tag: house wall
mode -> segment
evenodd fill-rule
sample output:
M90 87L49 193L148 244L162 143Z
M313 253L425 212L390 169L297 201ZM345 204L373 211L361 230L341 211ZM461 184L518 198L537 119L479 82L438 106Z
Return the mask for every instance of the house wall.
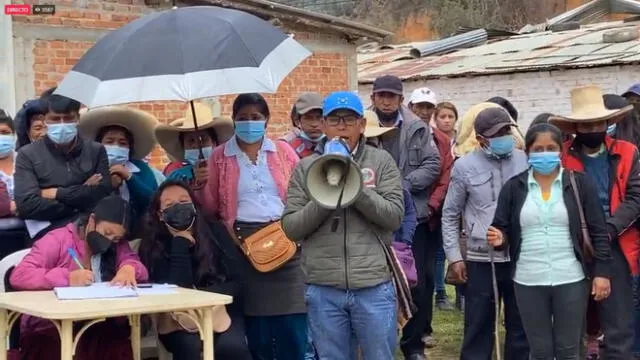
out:
M13 16L13 44L15 71L14 79L16 105L20 105L26 100L57 84L83 54L101 37L111 30L116 29L140 16L158 10L144 5L144 0L113 0L109 1L89 0L58 0L46 2L56 5L56 14L52 16ZM331 91L357 88L356 48L337 35L322 33L303 28L285 28L314 54L307 59L283 81L277 93L265 95L270 105L271 117L269 132L273 137L282 135L290 129L289 112L297 96L303 91L317 91L327 95ZM185 104L177 102L155 102L134 105L139 108L153 113L162 123L184 117ZM230 116L233 97L225 96L220 99L222 115ZM160 168L167 160L161 150L156 150L152 157L153 163Z
M524 132L536 115L545 112L560 114L569 114L571 110L570 95L570 89L581 85L594 84L600 85L605 93L612 93L621 94L633 83L640 81L640 67L628 65L555 71L550 71L469 77L404 82L404 89L406 101L414 89L425 86L436 92L439 101L450 101L456 105L461 116L470 106L488 99L493 96L502 96L510 100L519 111L519 122ZM370 104L371 85L360 85L359 93L365 103Z

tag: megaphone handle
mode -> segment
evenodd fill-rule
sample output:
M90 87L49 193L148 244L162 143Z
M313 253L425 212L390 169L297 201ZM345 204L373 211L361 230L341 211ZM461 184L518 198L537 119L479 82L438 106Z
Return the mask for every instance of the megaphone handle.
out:
M342 177L341 182L341 191L338 198L334 216L331 228L332 232L336 232L340 221L340 217L341 215L340 213L344 192L346 185L346 180L349 170L350 167L347 167L347 173ZM346 218L346 211L344 214Z

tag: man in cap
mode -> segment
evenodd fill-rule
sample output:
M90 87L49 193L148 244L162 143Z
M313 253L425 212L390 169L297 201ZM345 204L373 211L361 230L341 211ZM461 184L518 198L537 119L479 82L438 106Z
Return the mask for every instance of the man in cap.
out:
M639 119L640 117L640 83L635 83L637 84L632 85L626 92L621 95L634 106L634 110Z
M494 256L490 255L486 237L487 231L493 220L499 194L502 187L510 178L528 169L527 157L523 151L514 148L512 129L515 125L506 111L498 106L481 110L473 121L479 148L463 156L454 163L442 215L442 230L445 252L451 268L460 282L466 282L464 336L460 360L488 359L492 357L494 342L495 302L501 301L493 297L492 261L495 265L495 275L504 306L506 332L504 358L511 360L527 360L529 356L529 348L518 311L514 293L509 255L506 251L495 252ZM459 243L460 233L460 218L467 237L467 253L462 255Z
M296 152L301 159L312 154L314 149L318 142L324 138L324 135L321 128L322 118L322 98L320 94L312 92L302 93L296 102L292 110L292 119L294 128L289 134L282 139L288 143Z
M108 159L105 149L101 144L91 141L85 141L78 134L77 125L79 118L80 103L72 99L56 94L47 94L40 98L47 109L44 120L47 127L47 135L42 140L31 143L21 148L17 155L15 167L15 199L19 216L25 220L30 236L34 241L49 230L65 225L79 213L92 209L98 201L110 193L111 189Z
M574 171L582 171L593 178L598 188L598 197L607 218L607 227L611 241L612 271L610 279L612 292L608 298L598 303L590 303L590 311L597 309L601 327L605 337L603 359L631 359L634 333L633 324L633 304L631 276L639 276L638 259L640 236L636 223L640 215L640 169L638 149L631 143L620 140L615 140L607 134L607 127L616 123L632 110L632 106L611 110L605 108L601 89L597 86L590 85L571 90L572 106L572 114L567 116L551 116L549 122L557 126L566 134L576 134L575 139L566 142L563 150L562 159L564 168ZM590 333L596 336L597 328Z
M409 103L409 106L412 112L422 119L425 123L429 124L432 119L433 114L437 105L437 101L435 92L430 89L426 87L423 87L416 89L412 92Z
M360 194L353 203L338 213L324 208L312 200L306 185L306 179L314 162L323 155L325 140L321 141L314 154L301 160L292 175L288 190L286 206L281 220L283 229L289 238L301 244L307 286L306 295L308 316L314 344L321 359L349 359L354 352L351 340L354 335L365 359L393 359L396 346L396 322L397 310L396 293L382 242L386 248L391 245L394 231L400 227L404 212L402 181L400 173L391 156L385 151L367 145L363 133L365 128L364 109L359 97L351 92L336 92L325 98L323 108L323 129L328 139L340 138L344 140L353 159L361 168L364 185ZM333 227L336 220L340 226Z
M400 79L394 76L385 75L375 79L373 86L373 93L371 97L373 108L380 120L381 126L398 128L399 131L388 132L379 137L381 146L391 154L403 175L406 187L411 192L416 208L419 224L414 235L413 248L418 274L418 285L411 291L418 311L404 329L401 347L406 357L419 359L424 353L425 345L423 339L424 334L432 335L431 323L433 304L435 261L435 254L437 250L437 237L430 229L428 220L434 212L428 205L431 187L437 180L440 174L440 158L434 142L429 125L420 119L403 104L403 85Z

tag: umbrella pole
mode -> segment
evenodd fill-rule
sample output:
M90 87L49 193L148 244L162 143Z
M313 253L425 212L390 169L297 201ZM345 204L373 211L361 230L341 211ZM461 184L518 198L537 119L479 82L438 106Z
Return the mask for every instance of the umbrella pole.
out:
M198 127L197 122L196 113L194 103L193 101L190 101L190 105L191 111L194 121L194 129L196 133L197 144L199 149L199 157L201 160L205 158L204 157L202 150L202 145Z

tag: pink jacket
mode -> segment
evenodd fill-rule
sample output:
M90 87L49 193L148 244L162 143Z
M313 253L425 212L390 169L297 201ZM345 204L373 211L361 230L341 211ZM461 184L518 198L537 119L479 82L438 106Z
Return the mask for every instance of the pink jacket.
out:
M69 224L65 227L53 230L34 243L30 251L20 263L13 270L10 277L10 285L18 290L51 290L55 287L62 287L69 286L69 272L79 269L68 253L68 249L73 248L82 260L87 252L84 241L80 239L73 224ZM123 240L118 243L116 249L116 261L118 269L126 264L135 267L136 280L140 282L147 281L149 276L146 268L140 261L138 255L131 250L128 241ZM53 325L50 321L22 316L22 331L30 331Z
M198 198L204 210L211 216L220 218L228 228L232 228L234 222L237 216L238 201L237 197L240 172L236 156L224 156L225 143L215 148L208 162L208 183L203 189L197 191ZM286 202L286 194L290 177L299 159L294 150L286 143L282 141L274 141L277 152L267 152L267 163L277 187L282 200ZM281 160L285 162L284 167Z

